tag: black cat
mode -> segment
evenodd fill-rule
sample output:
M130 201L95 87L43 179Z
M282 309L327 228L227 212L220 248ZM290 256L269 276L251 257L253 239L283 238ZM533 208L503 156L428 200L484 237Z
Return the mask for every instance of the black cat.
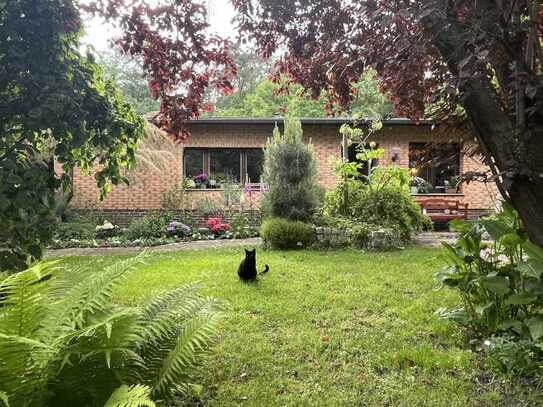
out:
M241 262L238 268L238 275L241 280L246 281L252 281L256 280L257 275L256 262L256 248L251 251L245 249L245 258ZM267 273L269 269L268 265L265 265L265 269L259 274Z

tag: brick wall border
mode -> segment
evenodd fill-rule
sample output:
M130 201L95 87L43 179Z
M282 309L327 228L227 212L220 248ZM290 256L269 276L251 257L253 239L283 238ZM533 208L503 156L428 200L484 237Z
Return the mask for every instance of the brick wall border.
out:
M173 213L173 219L178 221L183 222L195 227L205 227L207 219L211 217L222 217L226 222L230 223L237 214L243 213L247 217L249 226L254 227L259 227L261 223L262 217L260 210L246 210L242 212L234 210L221 210L210 213L205 213L197 209L181 209L179 210L167 211ZM132 220L140 219L151 213L166 212L154 209L72 209L67 219L74 219L80 217L99 217L121 227L127 227Z

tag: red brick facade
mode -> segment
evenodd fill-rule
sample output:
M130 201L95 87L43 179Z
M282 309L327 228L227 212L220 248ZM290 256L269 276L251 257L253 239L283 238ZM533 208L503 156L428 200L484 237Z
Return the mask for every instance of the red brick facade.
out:
M265 147L266 139L271 136L274 124L273 120L222 120L217 122L206 120L190 123L189 127L192 137L184 144L180 144L164 168L159 171L150 171L144 174L138 174L137 181L130 186L115 186L103 201L99 201L99 193L92 175L86 175L75 169L73 179L74 192L73 207L78 208L121 209L157 209L161 207L162 194L169 189L181 183L183 175L183 149L187 147L222 147L245 148ZM373 138L385 151L385 157L381 160L381 164L392 164L392 158L396 155L398 159L395 164L406 167L409 165L409 142L457 142L467 146L470 141L469 135L458 130L438 126L390 123L385 125ZM341 137L339 133L340 122L307 120L303 125L305 140L313 144L317 166L319 183L326 188L334 187L336 181L333 169L333 162L341 158ZM460 194L446 197L468 203L470 208L483 210L493 208L498 195L495 187L476 182L461 186ZM221 190L188 190L187 195L187 206L197 208L202 199L209 198L217 202L221 200ZM461 172L480 170L484 165L462 154L461 163ZM432 194L424 196L416 195L418 200L436 196ZM255 192L255 204L258 199Z

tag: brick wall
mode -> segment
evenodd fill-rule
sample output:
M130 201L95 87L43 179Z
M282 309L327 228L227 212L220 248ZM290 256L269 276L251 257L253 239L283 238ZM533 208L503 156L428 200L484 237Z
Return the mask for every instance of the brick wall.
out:
M91 215L99 219L107 220L114 224L125 228L132 220L141 218L154 211L150 209L94 209L90 210L84 209L75 209L70 212L70 218L75 218L80 216ZM234 217L240 214L238 210L220 210L208 213L198 209L186 209L184 210L178 210L170 211L173 215L173 219L195 227L205 227L207 219L211 217L219 217L231 224ZM260 210L245 210L243 213L249 226L258 227L261 222L261 215Z
M272 134L273 124L244 124L194 123L189 125L192 136L186 143L177 145L173 154L157 171L136 171L137 176L130 186L115 186L103 201L99 201L99 192L92 175L82 174L78 168L74 172L74 198L72 202L74 208L93 208L103 210L119 210L160 209L162 193L181 183L183 149L189 147L222 147L247 148L264 147L267 139ZM468 134L453 128L440 126L436 127L408 125L397 125L384 128L373 136L373 140L385 149L385 156L380 162L384 164L391 164L393 155L397 154L399 158L397 165L409 167L409 142L459 142L466 146L473 142ZM327 124L305 124L303 137L313 145L317 164L318 180L323 187L330 188L335 185L336 179L333 170L333 162L341 157L341 137L339 133L339 125ZM460 193L454 198L467 203L471 209L485 210L493 207L498 195L495 187L477 183L462 186ZM204 199L217 203L222 201L221 191L213 190L195 190L186 192L187 208L198 209ZM484 168L483 164L466 156L461 157L461 171L474 171ZM253 194L254 205L259 205L259 192ZM428 199L430 195L415 197L419 200Z

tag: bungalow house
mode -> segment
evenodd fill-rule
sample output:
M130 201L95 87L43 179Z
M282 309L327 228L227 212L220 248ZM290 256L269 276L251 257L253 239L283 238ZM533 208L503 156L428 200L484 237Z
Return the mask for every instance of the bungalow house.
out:
M202 118L190 122L187 126L192 136L182 144L176 144L162 171L149 171L139 174L138 180L129 186L115 186L102 202L93 177L75 170L73 176L74 197L71 204L75 209L96 210L114 215L140 215L150 210L161 208L163 194L171 188L182 184L184 179L186 202L194 210L204 203L214 202L218 204L222 199L224 179L227 177L254 190L253 197L258 202L263 158L263 148L275 125L283 126L281 118ZM457 190L449 187L459 175L466 172L484 170L485 166L478 160L464 153L466 147L474 144L473 137L466 131L426 121L416 123L406 119L389 119L384 121L382 129L373 133L372 140L386 151L379 164L392 164L407 168L414 167L417 176L427 181L425 189L411 190L416 200L423 201L432 198L444 198L469 204L470 216L476 216L494 207L497 196L496 186L475 182L464 184ZM301 118L305 139L313 144L318 172L318 182L325 188L332 188L336 182L332 163L342 157L342 137L339 131L341 125L352 120L340 118ZM422 166L414 159L422 148L428 148L430 142L433 159ZM196 177L203 173L210 175L204 184ZM349 149L349 159L355 159L352 145Z

